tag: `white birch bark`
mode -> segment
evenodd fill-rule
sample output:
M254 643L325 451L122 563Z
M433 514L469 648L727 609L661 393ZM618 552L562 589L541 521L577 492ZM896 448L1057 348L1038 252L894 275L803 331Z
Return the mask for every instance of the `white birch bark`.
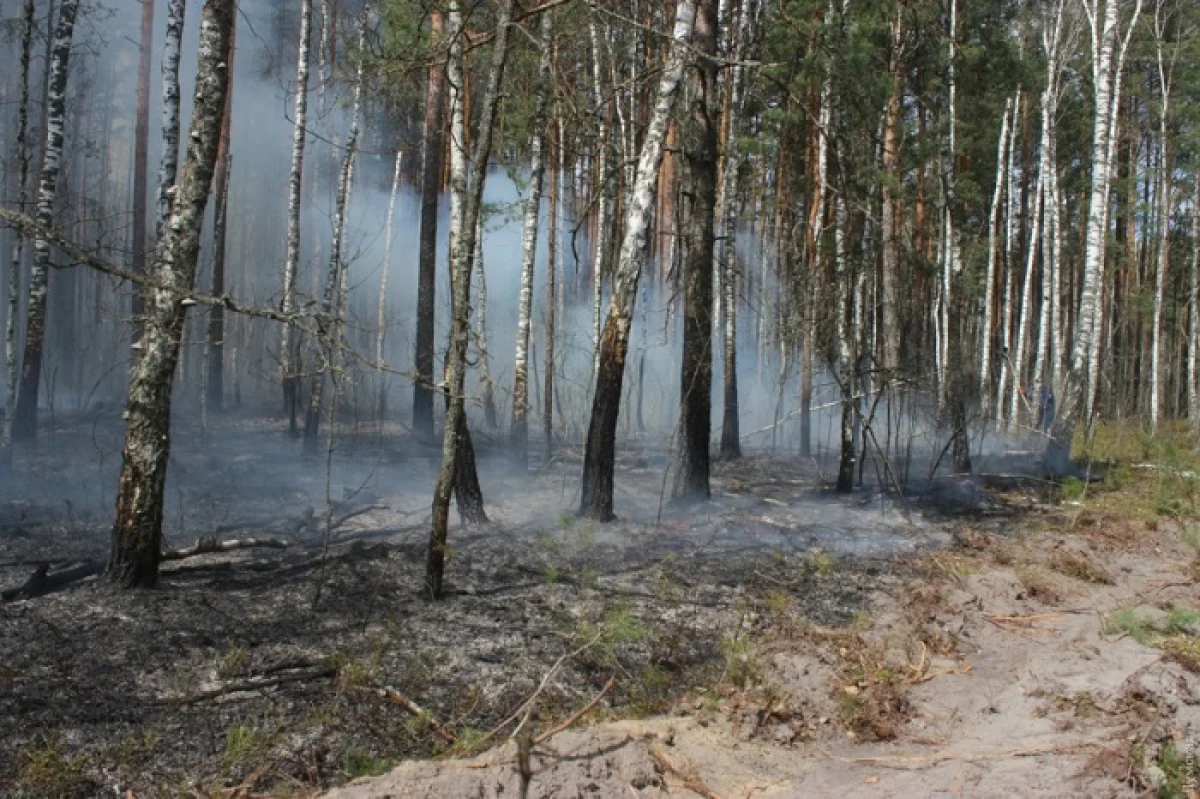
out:
M1025 387L1022 382L1026 373L1025 362L1027 335L1032 313L1033 277L1039 248L1044 188L1036 176L1033 190L1034 202L1031 214L1031 229L1028 241L1021 299L1016 311L1016 347L1012 362L1012 383L1009 399L1009 424L1020 424L1020 409Z
M301 199L307 123L309 68L309 51L312 29L312 0L301 0L300 26L295 94L295 103L288 204L287 250L283 276L281 308L285 314L293 312L300 254ZM296 380L293 348L290 325L280 325L280 365L285 403L289 408L292 425L295 420Z
M459 440L466 427L464 396L470 309L470 286L473 256L482 201L483 186L492 145L501 85L506 59L513 0L502 0L497 9L496 33L492 48L487 84L482 101L478 129L470 159L466 151L465 94L462 41L462 13L459 0L451 0L448 17L450 52L447 67L451 113L450 181L451 199L450 230L451 301L452 323L446 366L445 389L449 396L444 423L441 464L432 504L431 534L427 552L425 586L432 598L441 598L449 519L449 503L455 486L459 452L463 447ZM463 498L460 491L460 512Z
M62 166L68 69L79 0L63 0L59 7L59 14L52 41L47 84L47 105L45 119L45 140L36 211L37 222L46 230L52 227L58 180ZM48 282L51 254L51 243L44 235L34 236L34 261L30 279L25 345L13 430L14 439L31 440L36 437L40 381L46 325Z
M375 359L378 364L384 363L385 322L386 298L392 259L393 230L394 212L400 183L403 152L398 151L395 158L394 168L385 226L385 246L376 311L376 326Z
M488 427L494 429L498 427L494 395L494 383L490 367L487 317L488 295L487 281L483 255L484 250L483 245L484 231L483 216L481 212L478 220L474 252L474 268L478 274L478 327L476 333L481 390L481 399L485 414L485 421Z
M612 183L608 178L609 133L607 109L603 107L602 79L602 55L596 26L594 4L588 4L592 8L588 23L592 57L592 102L598 121L596 145L596 165L599 195L597 205L597 234L594 247L593 264L592 330L593 346L593 382L599 369L601 320L602 310L603 278L607 270L613 191Z
M313 381L305 428L305 452L310 455L315 454L319 443L318 435L326 378L335 368L334 359L342 343L342 321L345 310L348 281L344 259L344 244L347 208L349 203L359 136L365 57L360 57L357 67L351 119L343 161L340 169L335 203L329 265L323 299L323 310L328 319L328 326L322 331L322 340L316 342L319 349L321 362ZM360 24L359 51L363 52L366 24L365 11Z
M994 324L993 312L999 239L998 234L1001 211L1001 202L1004 195L1009 141L1009 117L1012 106L1012 99L1007 97L997 147L997 163L995 183L988 223L988 256L985 277L984 316L980 346L980 364L979 371L983 414L987 416L991 411L993 385L992 376L992 340Z
M0 466L11 463L13 426L16 407L18 382L16 351L16 339L20 302L21 276L24 257L24 235L18 230L13 230L13 247L7 289L7 307L3 346L6 370L4 415L0 422ZM35 0L24 0L23 9L20 54L20 83L14 151L13 155L17 165L17 193L16 206L19 213L27 213L30 156L27 140L28 135L29 83L32 44L35 22Z
M1091 30L1093 83L1095 106L1093 123L1092 176L1088 204L1083 272L1076 328L1071 357L1071 376L1060 416L1063 436L1081 414L1084 420L1091 419L1099 362L1097 348L1101 332L1099 296L1103 284L1108 212L1108 200L1111 178L1116 118L1120 100L1120 66L1114 62L1123 61L1124 47L1119 60L1115 55L1120 17L1121 0L1106 0L1102 16L1099 4L1104 0L1081 0ZM1130 28L1131 33L1141 9L1142 1L1137 0ZM1061 445L1069 447L1069 441L1060 441Z
M513 401L510 434L515 456L523 465L527 464L527 451L529 400L529 342L531 325L534 272L545 167L546 133L546 112L549 87L552 28L552 14L541 14L539 41L541 51L531 124L533 134L530 145L530 173L529 194L525 201L522 243L522 258L514 365Z
M1163 0L1158 0L1154 21L1156 64L1161 94L1159 112L1160 160L1158 174L1159 191L1158 240L1152 331L1150 374L1150 431L1153 436L1157 431L1160 411L1161 375L1161 333L1165 287L1170 253L1170 229L1172 201L1172 185L1168 131L1173 76L1178 48L1173 51L1169 60L1164 60L1165 16Z
M163 151L157 177L157 192L155 234L155 242L159 241L163 234L163 228L170 216L178 166L180 118L180 91L179 76L182 32L185 22L186 0L167 0L166 29L162 58L162 125Z
M626 212L624 235L612 283L612 294L602 340L601 370L594 395L591 420L587 437L581 496L581 515L605 521L612 519L612 482L615 436L630 328L637 287L644 262L646 241L651 213L653 209L667 128L682 77L696 12L695 0L681 0L677 6L670 50L661 75L651 119L646 131Z
M1054 296L1056 292L1057 253L1055 245L1057 212L1055 145L1060 46L1062 32L1064 0L1059 0L1057 11L1043 30L1043 47L1047 61L1046 83L1041 98L1041 116L1038 181L1042 196L1041 204L1043 217L1041 251L1042 255L1041 298L1032 395L1040 408L1043 388L1052 377L1052 333L1054 321Z
M170 415L173 378L181 349L187 307L186 296L193 289L205 211L213 175L228 82L225 61L232 29L233 3L229 0L206 0L201 25L193 116L187 142L187 151L172 212L156 254L156 276L160 285L148 294L140 354L132 370L125 413L126 431L112 538L113 546L107 570L108 579L126 588L155 586L162 552L163 499L170 444Z
M1000 316L1002 349L995 406L995 420L998 425L1007 425L1004 410L1006 406L1007 386L1011 369L1011 344L1012 340L1014 283L1017 273L1013 263L1016 240L1019 202L1018 193L1014 189L1015 162L1018 133L1018 116L1021 105L1021 92L1019 88L1014 98L1010 128L1011 134L1006 172L1008 197L1006 203L1004 293Z

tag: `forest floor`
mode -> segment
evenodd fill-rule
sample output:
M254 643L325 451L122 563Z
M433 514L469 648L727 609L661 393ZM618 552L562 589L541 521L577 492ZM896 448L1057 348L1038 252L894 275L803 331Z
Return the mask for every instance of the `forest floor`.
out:
M618 523L597 526L574 518L579 455L566 449L547 469L519 475L478 435L489 526L451 530L450 597L432 604L420 595L435 449L346 438L328 461L305 462L281 430L252 419L230 419L213 436L182 428L176 436L167 524L170 547L204 536L283 539L285 549L247 549L168 562L159 591L123 595L91 580L45 596L0 604L0 796L310 796L363 776L330 796L517 796L524 770L533 796L830 796L1186 795L1200 774L1190 735L1200 733L1200 607L1196 475L1189 456L1126 432L1107 431L1092 451L1110 462L1105 482L1050 485L1000 457L977 464L991 477L930 480L899 499L869 490L840 498L815 461L754 456L716 466L713 502L686 512L661 502L666 454L661 441L623 448L617 478ZM120 433L117 419L63 420L0 487L0 587L20 586L37 564L102 560L108 547L107 513Z

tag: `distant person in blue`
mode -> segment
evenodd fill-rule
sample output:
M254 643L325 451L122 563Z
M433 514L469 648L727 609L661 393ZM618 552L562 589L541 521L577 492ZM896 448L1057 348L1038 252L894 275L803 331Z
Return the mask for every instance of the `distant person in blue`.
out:
M1054 421L1056 413L1056 408L1054 395L1052 389L1047 385L1043 384L1040 391L1039 402L1039 416L1038 431L1045 433L1049 433Z

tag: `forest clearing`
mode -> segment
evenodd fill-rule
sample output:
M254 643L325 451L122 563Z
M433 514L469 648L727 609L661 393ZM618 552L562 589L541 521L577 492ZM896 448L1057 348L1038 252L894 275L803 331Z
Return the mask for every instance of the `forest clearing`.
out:
M0 795L17 797L500 796L1200 796L1200 114L1200 6L1183 0L22 0L0 13L0 774Z

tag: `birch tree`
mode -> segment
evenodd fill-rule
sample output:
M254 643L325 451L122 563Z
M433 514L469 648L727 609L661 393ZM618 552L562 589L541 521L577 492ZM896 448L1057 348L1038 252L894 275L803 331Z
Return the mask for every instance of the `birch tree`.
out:
M1007 175L1006 170L1009 145L1009 118L1012 106L1012 98L1007 98L1001 121L1001 127L997 145L997 158L996 175L988 223L988 253L984 287L984 314L980 344L980 364L979 368L982 412L986 416L991 412L993 391L992 370L992 345L994 326L995 291L999 250L999 228Z
M615 453L615 438L634 303L645 256L645 245L650 214L654 204L666 130L682 76L695 18L695 0L682 0L678 3L669 53L660 79L655 106L642 145L625 219L624 234L618 262L613 276L612 295L601 341L601 366L596 383L585 449L580 512L582 516L603 521L613 520L613 476Z
M233 22L233 0L206 0L202 15L196 84L187 152L168 224L156 251L155 276L160 286L149 294L140 352L132 371L125 414L126 430L107 578L124 588L148 588L157 584L163 542L162 529L164 489L170 446L170 418L173 377L180 351L187 306L186 298L194 283L203 221L214 170L227 85L226 60Z
M6 369L4 415L0 422L0 467L11 465L13 427L17 397L17 379L16 340L20 303L21 278L24 260L24 235L15 229L8 278L6 324L4 332L4 353ZM28 144L30 67L35 20L34 0L24 0L22 18L20 53L20 82L17 115L17 127L14 138L14 156L17 166L17 208L20 213L27 213L30 156Z
M1187 368L1187 381L1188 413L1190 430L1194 442L1200 443L1200 168L1194 174L1194 189L1192 207L1192 256L1190 272L1189 303L1189 316L1190 320Z
M59 175L62 167L68 69L79 0L62 0L53 36L48 70L45 123L45 140L35 220L46 230L52 227ZM39 394L46 326L48 279L51 257L51 243L44 235L34 237L34 261L30 279L26 334L19 389L13 424L13 440L30 441L37 437Z
M301 199L305 145L307 134L308 88L313 9L312 0L301 0L300 13L300 25L295 92L291 164L289 177L287 247L283 276L281 310L285 313L293 313L295 306L295 295L300 253ZM283 324L280 329L280 369L284 403L289 419L289 433L297 435L298 382L291 326Z
M215 209L213 228L213 249L211 271L211 294L221 296L225 291L227 220L231 154L232 101L236 34L237 0L234 0L233 19L226 62L227 85L213 186ZM223 412L224 388L224 350L225 328L224 306L214 305L209 310L206 353L207 369L205 387L206 411L217 413Z
M1068 468L1075 425L1081 419L1090 419L1099 358L1097 347L1100 331L1099 302L1103 279L1115 123L1120 100L1120 75L1125 53L1142 6L1142 0L1136 0L1126 37L1118 56L1117 49L1122 0L1081 0L1091 33L1093 82L1095 97L1093 119L1092 170L1086 227L1083 269L1070 366L1061 402L1045 455L1046 465L1053 474L1065 474Z
M376 311L375 340L375 360L379 365L384 363L384 349L386 329L385 317L387 292L392 261L393 229L395 207L401 179L402 151L397 151L395 158L384 233L384 256L381 271ZM385 415L386 407L387 385L385 381L380 386L379 413L381 422Z
M481 104L478 131L468 160L466 134L461 6L458 0L451 0L448 13L450 50L447 66L447 79L450 86L451 126L450 170L451 198L450 246L452 326L447 356L445 387L447 402L442 449L442 461L433 498L431 531L426 562L425 589L433 600L442 598L451 494L458 484L461 508L461 478L457 473L466 425L464 396L470 309L470 284L484 181L491 149L507 52L513 0L502 0L499 5L486 88Z
M1163 57L1169 14L1164 0L1157 0L1153 22L1157 75L1159 81L1160 99L1158 118L1160 148L1158 176L1158 241L1151 336L1150 361L1150 430L1152 435L1157 432L1161 402L1161 340L1164 299L1170 255L1170 231L1172 200L1171 144L1168 131L1173 80L1179 48L1175 46L1167 58Z
M345 311L344 297L346 283L344 249L346 218L359 140L365 60L364 46L367 17L364 9L360 24L359 41L359 53L350 125L339 175L335 203L329 267L326 277L322 306L327 322L318 342L321 364L313 378L304 428L304 448L307 455L314 455L318 452L321 414L327 380L337 367L335 361L342 343L342 316Z
M546 136L546 111L550 85L550 67L552 31L552 14L543 13L540 20L539 41L540 52L537 88L535 92L531 121L530 164L529 192L525 202L522 239L520 287L519 291L510 436L510 446L514 459L524 467L528 462L529 367L528 363L534 281L534 273L545 166Z
M712 374L713 259L717 165L717 127L715 118L719 112L718 70L715 62L717 34L717 0L698 0L693 35L694 58L688 72L687 91L689 114L683 125L683 156L685 168L684 209L686 248L683 278L684 288L684 309L681 369L679 439L671 497L677 501L700 501L710 498L709 486Z
M434 434L433 405L437 238L439 202L441 192L444 142L443 131L443 114L446 90L445 66L436 62L429 67L425 97L419 239L419 253L414 368L416 375L413 391L413 429L416 434L432 439ZM442 12L434 11L430 16L430 39L435 48L441 45L444 22Z

